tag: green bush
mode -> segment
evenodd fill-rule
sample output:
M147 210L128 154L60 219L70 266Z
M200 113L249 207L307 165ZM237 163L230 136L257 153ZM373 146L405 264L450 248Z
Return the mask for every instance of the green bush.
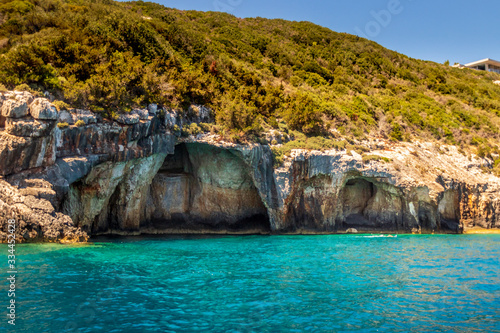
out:
M284 117L288 126L292 129L301 131L308 134L317 134L321 132L323 125L319 111L319 105L311 94L307 93L298 93L290 96L284 113Z
M290 129L312 136L327 135L330 129L335 129L346 138L364 139L368 135L386 135L397 142L412 137L443 140L449 143L493 146L500 138L500 87L492 83L498 75L416 60L384 48L374 42L348 34L338 33L308 22L294 22L256 18L239 19L226 13L183 11L148 2L21 0L1 2L0 7L0 31L1 41L0 81L8 90L16 88L30 91L38 96L45 90L74 107L90 109L112 119L132 108L156 103L166 108L187 109L194 103L211 107L218 128L208 128L200 125L202 131L225 132L236 140L260 137L264 128L281 129L283 122ZM185 134L199 131L190 127L183 130ZM294 144L310 145L305 139Z
M284 157L285 155L283 150L275 147L272 147L271 149L273 156L273 166L276 168L282 165L284 161Z
M490 147L486 145L480 145L477 150L477 155L482 158L488 157L488 158L492 159L491 152L491 147Z
M24 83L16 86L15 86L14 90L19 91L33 92L33 88L32 90L31 88L28 84Z
M202 131L205 132L210 132L212 128L212 124L206 123L200 123L199 125Z
M185 137L189 137L187 136L191 135L191 131L189 127L190 126L183 126L180 132L181 136Z
M371 161L382 161L388 163L392 161L392 160L386 157L381 156L371 154L373 155L364 155L362 158L362 160L365 164L370 162Z
M82 120L78 120L75 124L75 126L80 127L82 127L86 125L84 121Z
M67 122L61 122L57 124L57 127L61 129L67 128L69 125Z
M400 125L398 123L394 123L393 122L392 127L390 134L391 139L392 139L395 141L401 141L403 138L403 133L402 133Z
M70 108L69 104L68 104L63 101L57 100L58 101L54 101L53 104L59 112L60 111L65 110L69 110Z
M196 123L191 123L189 126L189 130L190 134L195 135L199 134L203 131L202 130Z

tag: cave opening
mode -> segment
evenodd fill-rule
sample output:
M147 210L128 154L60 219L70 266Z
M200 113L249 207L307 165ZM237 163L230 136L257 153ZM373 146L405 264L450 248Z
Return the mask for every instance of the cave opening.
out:
M348 180L343 188L343 192L341 197L342 203L344 220L343 222L345 229L352 228L362 229L373 225L367 217L366 209L371 199L375 196L377 189L373 183L363 179L357 178Z
M441 229L446 231L459 232L460 228L460 214L459 216L460 209L458 192L454 190L446 190L443 195L438 205L438 211L440 218L440 225Z
M147 226L161 233L225 233L246 234L269 233L271 229L267 210L252 179L249 168L239 156L229 150L201 143L183 143L176 145L174 154L168 155L151 184L149 205L150 217Z
M363 178L354 178L347 181L341 192L340 198L343 212L341 221L340 228L346 230L353 227L359 231L371 232L390 231L398 231L404 228L404 213L405 207L402 195L397 188L390 184L374 180Z

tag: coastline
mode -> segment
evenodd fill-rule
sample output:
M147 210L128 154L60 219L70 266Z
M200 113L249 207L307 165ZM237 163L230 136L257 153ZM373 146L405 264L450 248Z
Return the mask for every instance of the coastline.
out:
M209 237L232 236L320 236L337 235L341 236L350 235L354 236L367 235L377 235L389 237L412 235L489 235L496 234L500 235L500 229L492 228L493 229L476 228L472 228L460 233L448 233L444 232L426 233L395 232L377 231L361 231L357 233L339 232L320 232L304 231L277 233L267 232L231 232L227 231L211 232L204 232L185 231L171 232L128 233L123 232L105 233L101 233L88 238L86 241L82 241L66 239L57 241L48 241L46 240L22 242L17 244L51 244L74 245L78 244L83 245L87 245L104 240L115 239L135 239L139 240L145 238L152 238L168 240L172 238L182 237L198 237L202 238Z
M470 228L472 229L464 230L463 234L500 234L500 229L492 228L493 229L475 228Z

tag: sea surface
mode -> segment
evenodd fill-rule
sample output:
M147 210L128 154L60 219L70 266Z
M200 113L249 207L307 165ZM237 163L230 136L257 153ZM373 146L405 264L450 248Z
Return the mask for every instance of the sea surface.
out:
M500 332L500 235L399 235L395 237L376 235L333 235L329 236L264 236L180 237L103 239L88 245L35 244L17 245L16 330L11 330L3 314L0 331L31 332L312 332ZM2 285L2 311L6 314L7 297L6 292L7 283L4 277ZM7 247L2 245L3 257L7 262Z

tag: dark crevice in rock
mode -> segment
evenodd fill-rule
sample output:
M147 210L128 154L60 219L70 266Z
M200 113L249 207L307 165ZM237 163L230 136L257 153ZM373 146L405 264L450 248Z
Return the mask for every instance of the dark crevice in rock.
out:
M106 212L108 223L107 229L112 230L123 230L123 227L120 222L120 211L116 205L119 205L120 193L118 186L111 196L109 200L109 204L104 209L105 211L109 210L110 213ZM99 219L94 222L93 226L92 235L103 231L99 225Z

